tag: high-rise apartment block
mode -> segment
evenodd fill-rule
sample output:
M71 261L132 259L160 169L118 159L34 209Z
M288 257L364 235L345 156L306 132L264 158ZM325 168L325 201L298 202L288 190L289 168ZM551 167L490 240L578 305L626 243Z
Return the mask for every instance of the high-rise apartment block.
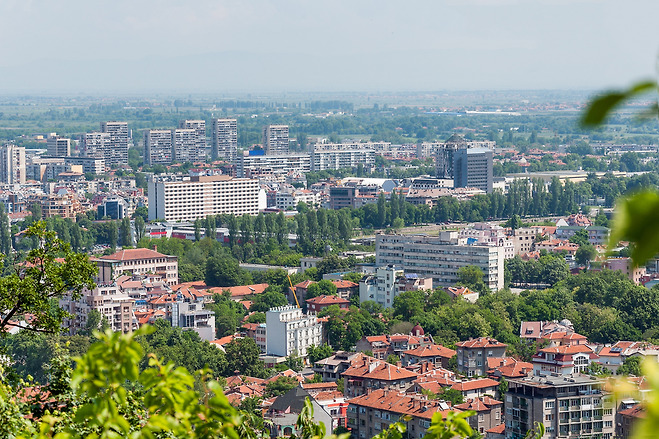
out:
M493 290L503 289L504 283L504 248L491 245L468 244L468 239L459 237L458 232L452 231L440 232L439 236L409 235L388 235L380 234L376 235L376 262L378 266L394 265L410 273L415 273L423 277L433 277L433 287L442 287L455 285L459 281L458 273L460 268L468 266L478 266L484 273L483 280L488 287Z
M453 168L454 178L454 187L471 187L483 190L490 194L493 189L493 150L482 148L469 148L467 149L459 149L455 151L454 156Z
M310 171L311 167L311 159L309 154L302 153L298 154L264 155L260 155L247 153L239 156L236 162L236 171L238 177L252 177L268 175L274 176L285 175L291 171L305 173Z
M202 146L197 129L177 129L172 130L173 146L173 159L177 162L192 162L205 161L205 140Z
M193 221L198 218L204 218L209 215L228 214L240 215L245 214L255 215L262 209L266 207L266 199L265 192L261 190L258 181L254 179L233 178L225 175L205 176L194 176L170 175L151 180L148 185L149 213L149 221L159 218L168 221Z
M127 122L119 122L111 121L101 123L101 132L97 132L87 133L82 136L82 147L84 156L88 157L103 158L107 166L118 165L128 165L128 143L130 135L128 128Z
M364 166L371 166L375 164L375 150L359 144L317 144L311 155L311 167L312 171L347 169L356 168L360 163Z
M220 159L234 163L237 157L237 148L238 144L237 135L237 119L213 119L211 133L212 131L212 154L213 158Z
M10 184L24 184L26 181L26 172L25 149L24 147L20 147L13 144L5 144L0 149L0 182Z
M173 151L173 136L171 130L148 130L144 132L144 162L148 165L156 165L158 164L167 165L172 163Z
M193 151L188 154L191 159L194 159L189 161L205 161L206 157L206 122L203 120L184 120L179 122L179 130L194 130L195 134L195 146ZM175 146L176 148L176 141Z
M288 125L269 125L264 128L263 135L263 145L267 155L275 155L288 154L289 150L289 129Z
M65 157L70 156L70 139L54 135L47 138L47 155L51 157Z

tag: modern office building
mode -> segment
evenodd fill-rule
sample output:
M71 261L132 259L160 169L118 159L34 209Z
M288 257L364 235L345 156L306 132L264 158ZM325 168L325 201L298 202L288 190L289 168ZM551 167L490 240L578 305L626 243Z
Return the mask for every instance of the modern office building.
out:
M467 239L459 237L458 232L454 231L440 232L439 236L380 234L376 235L376 265L381 266L394 265L402 269L406 272L415 273L423 277L433 277L433 287L445 287L455 285L458 281L458 273L460 268L468 266L477 266L483 271L485 284L492 290L502 289L504 285L504 248L500 247L487 245L469 244Z
M471 187L483 190L490 194L493 189L493 150L482 148L470 148L468 149L459 149L455 151L453 158L454 187Z
M615 419L613 402L602 390L605 381L593 376L576 374L565 376L535 376L508 380L509 389L505 396L505 435L507 439L522 438L538 423L542 423L546 429L543 438L592 438L611 439L615 433L614 419Z
M263 131L263 145L267 155L274 155L289 154L289 129L288 125L267 125Z
M155 165L159 164L166 165L171 164L173 160L173 136L171 130L146 130L144 133L144 163L147 165Z
M283 176L292 171L297 172L306 173L310 171L310 155L302 153L298 154L262 155L258 155L246 153L238 157L236 169L238 177L247 177L267 175L274 176L280 175Z
M238 146L237 119L213 119L212 122L211 132L212 140L212 157L215 159L219 159L234 163L237 157Z
M17 146L13 144L5 144L0 149L0 183L17 184L25 184L26 180L26 171L25 148Z
M61 137L56 135L47 137L47 155L51 157L65 157L70 156L70 139Z
M267 206L265 192L261 190L258 181L254 179L234 178L225 175L205 176L198 176L170 175L152 179L148 184L149 214L149 220L160 219L168 221L193 221L198 218L204 218L209 215L228 214L240 215L245 214L255 215Z
M266 312L266 325L267 329L266 336L267 355L286 357L294 353L302 357L306 357L308 347L313 345L319 347L322 343L322 324L315 315L307 315L303 313L301 309L291 305L273 308Z

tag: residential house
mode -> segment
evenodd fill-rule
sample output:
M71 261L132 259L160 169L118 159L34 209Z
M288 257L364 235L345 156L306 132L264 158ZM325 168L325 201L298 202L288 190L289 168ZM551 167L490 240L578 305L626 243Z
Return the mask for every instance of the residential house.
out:
M507 345L489 337L481 337L457 343L456 344L458 367L458 371L469 377L486 375L487 369L487 358L504 358Z
M488 396L476 398L469 398L464 403L456 405L455 408L465 411L469 410L477 413L473 416L467 418L468 423L474 431L480 434L485 434L486 431L503 424L503 402L494 399Z
M585 345L574 345L570 346L559 346L540 349L532 358L534 375L547 375L552 374L568 375L587 372L590 363L599 359L598 355L589 347Z
M436 366L444 368L448 368L449 359L456 355L456 351L437 344L430 344L417 347L417 348L404 351L401 357L402 365L406 367L407 366L423 362L429 362Z
M404 392L416 378L417 374L408 370L368 356L363 356L360 360L353 363L342 375L344 379L344 393L349 397L355 397L372 391L376 389L386 389Z

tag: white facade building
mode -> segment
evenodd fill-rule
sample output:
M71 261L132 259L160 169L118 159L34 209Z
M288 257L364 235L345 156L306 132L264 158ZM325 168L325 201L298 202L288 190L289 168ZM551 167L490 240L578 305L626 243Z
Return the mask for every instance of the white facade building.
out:
M375 164L375 149L367 147L368 144L362 144L357 143L353 144L316 144L311 157L311 171L320 171L330 169L335 170L348 168L349 169L354 168L361 164L365 166L371 166Z
M236 164L237 177L249 177L259 175L285 175L292 171L304 173L310 172L311 168L310 155L302 153L298 154L262 155L244 155L239 156Z
M360 281L359 287L360 303L367 301L374 301L382 306L386 308L392 308L394 299L398 292L396 288L396 281L398 277L403 276L404 272L402 268L391 266L377 267L374 275L368 276Z
M63 157L70 156L70 139L54 135L47 138L47 155L53 157Z
M267 155L274 155L289 154L289 125L267 125L263 131L263 145Z
M26 172L25 149L24 147L20 147L13 144L5 144L0 149L0 183L15 184L25 184L26 180Z
M172 130L148 130L144 132L144 160L145 164L150 165L162 164L164 165L172 163L173 143Z
M284 210L295 209L300 202L303 202L309 206L319 206L322 194L313 192L309 190L299 189L288 192L278 192L276 195L276 208Z
M151 180L148 187L149 207L149 221L159 218L168 221L193 221L198 218L204 218L209 215L228 214L240 215L244 214L257 215L260 209L266 208L266 196L256 179L234 178L226 175L204 176L167 176Z
M212 122L211 132L212 140L212 154L213 158L221 159L234 163L237 157L238 144L237 135L237 119L213 119Z
M377 266L394 265L399 266L407 272L416 273L421 276L432 277L434 287L452 286L458 282L458 272L460 268L468 266L477 266L483 271L485 284L492 290L502 289L504 285L504 251L503 247L473 244L469 245L466 238L458 238L458 232L440 232L440 236L408 235L388 235L380 234L376 235L376 262Z
M281 307L273 308L266 312L266 338L267 354L277 356L285 357L290 355L295 352L302 357L306 357L308 347L313 345L320 346L322 342L322 324L315 315L307 315L303 313L301 309L291 305Z

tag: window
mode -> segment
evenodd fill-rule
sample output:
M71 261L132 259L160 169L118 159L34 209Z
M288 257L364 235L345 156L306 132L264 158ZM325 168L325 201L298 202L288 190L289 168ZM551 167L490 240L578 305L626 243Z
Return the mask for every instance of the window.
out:
M545 404L545 409L551 409L555 408L555 401L546 401Z

